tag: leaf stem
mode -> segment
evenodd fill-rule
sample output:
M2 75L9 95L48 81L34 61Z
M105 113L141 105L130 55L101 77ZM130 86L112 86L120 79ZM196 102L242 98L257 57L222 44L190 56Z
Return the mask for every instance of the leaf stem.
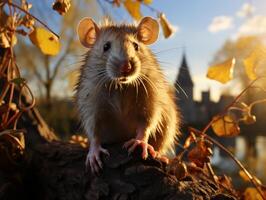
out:
M29 12L17 5L9 1L7 3L11 6L20 10L26 14L33 18L40 23L51 32L59 39L59 35L57 34L51 29L43 22L39 19L33 15L29 13Z

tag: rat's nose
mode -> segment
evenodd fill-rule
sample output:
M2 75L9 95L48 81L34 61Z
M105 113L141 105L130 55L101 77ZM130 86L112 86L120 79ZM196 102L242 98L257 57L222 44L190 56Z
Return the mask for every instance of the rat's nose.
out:
M132 65L128 60L124 62L123 62L120 67L120 73L125 76L129 74L133 69Z

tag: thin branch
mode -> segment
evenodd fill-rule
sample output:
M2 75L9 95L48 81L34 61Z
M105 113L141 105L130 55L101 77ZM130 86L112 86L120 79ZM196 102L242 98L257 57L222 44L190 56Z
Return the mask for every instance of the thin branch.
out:
M54 80L58 73L59 69L60 68L62 63L70 51L71 44L73 41L73 37L69 37L72 39L69 40L65 51L61 57L55 65L53 73L51 76L50 80L51 79L52 82Z
M60 38L59 35L58 35L43 22L33 15L29 13L29 12L17 5L9 1L7 2L8 4L9 5L20 10L26 14L33 18L40 23L51 32L59 39Z
M208 135L204 133L203 132L191 127L189 127L189 130L194 133L198 135L203 136L208 140L217 146L222 150L228 154L235 162L239 167L247 176L252 184L254 185L258 192L261 196L263 200L266 200L261 189L258 185L258 183L250 173L242 164L229 150L220 143Z
M224 110L219 114L216 116L223 116L230 108L231 107L248 91L251 87L256 82L260 79L264 78L266 77L259 77L254 80L243 90L241 92L228 106L226 106ZM212 119L205 127L201 132L205 134L206 132L216 120L219 120L216 118L212 118Z
M42 77L39 71L34 67L33 72L36 76L39 81L43 84L45 84L45 82Z
M255 101L250 104L250 110L256 105L262 103L266 103L266 99L263 99Z

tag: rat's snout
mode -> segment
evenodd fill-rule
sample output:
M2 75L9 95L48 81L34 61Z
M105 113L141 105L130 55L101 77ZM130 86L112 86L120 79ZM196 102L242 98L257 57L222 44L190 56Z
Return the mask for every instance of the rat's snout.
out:
M133 63L129 60L125 60L127 61L122 62L119 68L120 72L122 76L127 76L134 70L133 67Z

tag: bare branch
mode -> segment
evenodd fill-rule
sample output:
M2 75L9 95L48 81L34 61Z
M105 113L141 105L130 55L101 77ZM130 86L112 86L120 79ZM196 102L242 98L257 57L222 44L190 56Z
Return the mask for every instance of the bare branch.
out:
M50 80L53 81L54 81L54 80L58 73L59 69L60 68L62 63L66 57L69 53L71 48L71 43L72 45L73 39L75 37L70 37L70 39L68 40L66 48L64 52L60 58L55 65L53 73L51 76Z

